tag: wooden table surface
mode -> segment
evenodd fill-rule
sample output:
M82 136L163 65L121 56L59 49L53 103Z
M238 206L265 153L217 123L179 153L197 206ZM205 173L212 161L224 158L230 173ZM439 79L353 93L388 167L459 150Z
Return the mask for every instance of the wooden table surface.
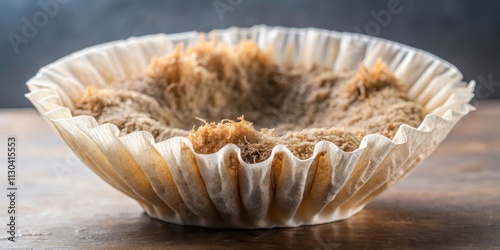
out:
M420 164L410 176L377 198L356 216L344 221L321 225L282 229L254 230L224 230L172 225L149 218L134 201L110 187L77 160L66 145L57 136L33 109L12 109L0 110L0 159L2 163L0 177L6 185L6 160L7 136L16 135L18 144L18 232L16 243L8 242L5 227L8 220L6 194L0 197L0 224L4 225L0 231L0 248L38 249L42 248L121 249L162 248L195 249L222 248L270 249L279 247L285 249L378 248L456 248L477 249L500 248L500 102L480 102L477 110L462 120L433 155Z

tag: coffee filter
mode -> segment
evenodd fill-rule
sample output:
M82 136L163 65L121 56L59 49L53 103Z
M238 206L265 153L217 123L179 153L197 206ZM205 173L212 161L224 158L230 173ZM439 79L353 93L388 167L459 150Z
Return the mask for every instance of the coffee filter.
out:
M362 63L371 68L379 57L387 63L388 67L404 85L409 97L422 105L428 114L418 128L402 124L392 140L377 134L365 135L358 149L351 152L344 152L331 142L323 141L316 143L312 157L300 160L283 145L277 145L267 160L257 163L246 163L241 157L239 148L233 144L228 144L214 154L199 154L194 152L191 142L185 137L176 137L156 143L150 132L138 131L119 137L119 129L113 124L99 124L92 116L72 116L71 110L89 85L101 87L114 82L141 76L152 58L171 53L178 44L196 44L200 35L196 32L151 35L103 44L79 51L44 67L27 84L30 91L26 96L45 119L82 161L107 183L138 202L151 217L177 224L209 227L252 228L291 227L331 222L348 218L358 212L375 197L407 175L417 164L430 155L460 119L474 109L468 102L473 96L474 82L467 84L462 81L462 75L455 67L439 58L423 51L385 40L361 35L309 28L302 29L262 26L255 26L250 28L230 28L216 31L218 39L228 44L234 44L241 40L255 40L262 49L271 48L278 63L284 63L308 67L314 63L330 68L337 73L354 70Z

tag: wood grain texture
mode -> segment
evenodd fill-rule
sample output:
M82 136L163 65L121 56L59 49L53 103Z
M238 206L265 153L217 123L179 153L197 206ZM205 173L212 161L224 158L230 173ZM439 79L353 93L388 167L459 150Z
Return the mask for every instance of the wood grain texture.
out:
M19 230L16 244L7 240L5 230L0 230L0 248L34 248L129 249L152 248L193 249L226 248L271 249L279 247L284 249L383 248L456 248L475 249L500 248L500 127L500 102L481 102L477 110L460 122L434 154L423 162L409 177L377 198L356 216L341 222L295 228L264 230L232 230L210 229L172 225L149 218L134 201L107 185L74 157L68 148L33 109L0 109L0 161L5 163L7 136L16 135L18 143ZM0 198L0 225L7 223L6 198L4 194ZM0 173L2 188L5 188L6 170L2 162Z

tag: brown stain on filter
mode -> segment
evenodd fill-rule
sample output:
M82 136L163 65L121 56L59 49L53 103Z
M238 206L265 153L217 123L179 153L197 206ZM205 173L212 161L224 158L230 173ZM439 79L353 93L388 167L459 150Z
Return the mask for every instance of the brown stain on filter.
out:
M203 37L198 43L183 50L182 46L177 47L172 54L154 59L142 77L114 83L102 89L90 87L77 104L73 115L93 115L99 123L114 123L120 130L120 134L124 135L139 130L150 131L157 142L176 136L185 136L192 142L195 152L203 154L215 153L230 142L240 147L243 160L250 163L262 162L269 157L273 147L280 144L285 145L297 158L304 159L311 157L316 143L320 141L332 142L344 151L349 152L358 148L362 138L367 134L376 133L392 138L401 124L418 127L424 116L422 107L408 98L400 83L380 59L371 69L362 65L354 72L336 74L329 69L313 65L309 68L277 64L269 51L263 51L254 41L243 41L235 45L228 45L213 39L207 42ZM195 130L193 126L199 124L198 117L214 122L206 122ZM239 116L239 121L228 120Z

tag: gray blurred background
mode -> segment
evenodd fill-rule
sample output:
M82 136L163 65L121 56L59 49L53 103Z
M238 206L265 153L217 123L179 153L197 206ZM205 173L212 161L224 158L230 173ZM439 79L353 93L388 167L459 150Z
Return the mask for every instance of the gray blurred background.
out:
M476 90L478 99L500 98L500 1L434 0L377 0L324 0L310 1L218 0L193 1L179 0L151 1L111 0L0 0L0 108L23 107L32 106L23 96L28 91L24 83L36 73L39 68L61 57L86 47L114 40L154 33L171 33L195 30L203 31L234 26L246 27L261 24L295 27L312 27L368 34L399 42L428 51L452 63L461 70L466 81L475 79L478 85ZM385 14L390 13L390 22Z

